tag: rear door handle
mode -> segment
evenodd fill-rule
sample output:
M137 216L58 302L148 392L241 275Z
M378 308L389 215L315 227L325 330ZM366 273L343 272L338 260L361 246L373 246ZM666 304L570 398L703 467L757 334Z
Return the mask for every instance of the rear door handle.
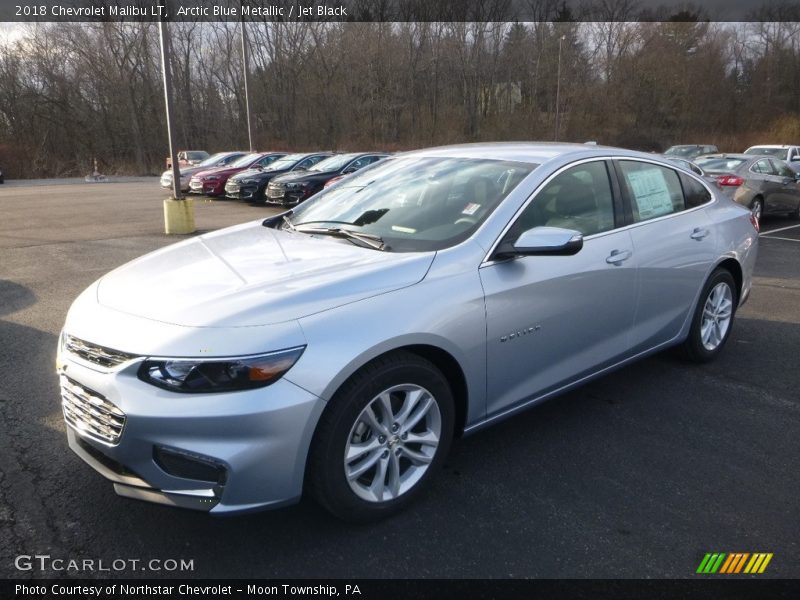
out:
M628 250L613 250L610 255L605 259L608 264L620 265L624 261L629 259L632 255L632 251Z
M695 228L690 235L691 238L698 241L704 238L709 235L709 231L707 229L699 228Z

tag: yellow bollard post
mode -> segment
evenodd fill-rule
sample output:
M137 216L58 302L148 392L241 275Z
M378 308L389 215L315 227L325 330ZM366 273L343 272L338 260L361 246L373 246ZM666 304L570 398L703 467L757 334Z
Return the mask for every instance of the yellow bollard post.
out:
M170 198L164 200L163 204L164 210L165 234L190 234L196 231L194 215L194 208L193 199L179 199Z

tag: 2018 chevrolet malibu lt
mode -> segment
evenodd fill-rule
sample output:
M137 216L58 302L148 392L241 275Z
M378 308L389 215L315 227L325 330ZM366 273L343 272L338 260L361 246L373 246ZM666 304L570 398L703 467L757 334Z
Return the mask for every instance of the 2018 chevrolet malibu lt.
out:
M112 482L119 495L221 514L277 507L297 501L304 489L337 516L354 520L375 519L401 509L422 492L445 458L454 435L469 434L639 358L671 346L681 346L687 357L702 362L718 356L730 334L736 310L748 297L759 238L751 214L698 177L654 156L616 149L563 144L505 143L443 147L397 155L385 164L359 172L294 209L272 217L205 234L146 255L107 274L80 295L70 309L60 339L58 359L62 404L71 449Z

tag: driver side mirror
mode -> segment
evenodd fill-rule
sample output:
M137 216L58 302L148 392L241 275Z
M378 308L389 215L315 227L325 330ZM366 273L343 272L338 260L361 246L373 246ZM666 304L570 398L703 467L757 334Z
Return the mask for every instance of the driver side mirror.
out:
M497 248L494 257L498 259L511 258L517 256L550 255L568 256L573 255L580 251L583 245L583 235L578 231L554 227L540 226L525 231L514 241L504 241Z

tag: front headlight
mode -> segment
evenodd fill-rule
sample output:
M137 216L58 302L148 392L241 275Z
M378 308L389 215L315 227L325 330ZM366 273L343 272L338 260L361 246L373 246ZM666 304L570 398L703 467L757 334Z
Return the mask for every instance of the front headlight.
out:
M138 371L138 379L161 388L180 393L211 393L244 390L265 387L278 380L293 366L303 353L305 346L301 346L260 355L219 359L149 359L144 361Z

